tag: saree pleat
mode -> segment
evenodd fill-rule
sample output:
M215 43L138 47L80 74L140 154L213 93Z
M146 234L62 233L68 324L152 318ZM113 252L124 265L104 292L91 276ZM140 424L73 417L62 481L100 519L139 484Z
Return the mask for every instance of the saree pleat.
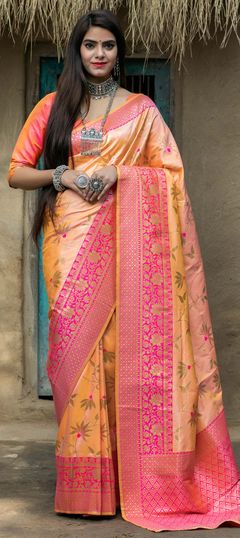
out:
M130 95L125 104L109 113L100 157L89 158L81 155L81 124L77 121L72 134L72 142L74 166L91 174L103 166L114 164L118 172L117 187L110 192L104 201L91 205L84 201L75 192L68 190L58 196L55 223L46 215L44 226L43 258L45 278L49 301L49 346L48 369L59 427L56 446L57 476L55 507L56 512L104 515L115 514L118 503L125 520L154 531L201 528L214 528L227 521L240 525L240 503L239 474L234 458L226 424L203 267L193 216L184 181L183 165L175 141L152 101L143 95ZM14 151L10 172L17 166L35 165L43 147L45 128L55 94L51 94L39 103L28 119ZM98 130L101 121L88 122Z
M57 480L55 504L55 511L85 514L112 515L116 513L116 507L119 503L116 444L115 382L115 314L114 314L99 344L81 374L72 394L60 424L56 444L57 468Z

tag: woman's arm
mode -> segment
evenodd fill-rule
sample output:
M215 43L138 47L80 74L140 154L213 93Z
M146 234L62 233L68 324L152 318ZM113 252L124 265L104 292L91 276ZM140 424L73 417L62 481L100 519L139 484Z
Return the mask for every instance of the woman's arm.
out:
M14 169L13 174L9 178L9 186L14 188L18 188L26 190L31 190L41 188L50 185L52 182L52 176L53 170L41 170L35 169L31 167L25 166L19 166Z
M37 104L28 117L20 133L13 152L9 168L8 177L9 185L14 188L20 188L28 190L33 189L40 188L51 184L52 180L52 170L40 170L36 169L37 163L43 151L46 128L55 93L46 96Z
M29 116L21 131L13 152L9 168L8 179L10 187L28 190L32 190L51 185L53 169L41 170L36 169L37 163L43 151L46 128L51 108L55 94L48 94L37 104ZM64 172L62 176L62 182L65 187L73 190L84 198L84 192L80 191L74 182L76 178L82 171L69 169Z
M52 174L54 170L40 170L25 166L20 166L15 168L13 174L9 179L9 183L10 187L16 188L20 188L26 190L32 190L44 187L50 185L52 182ZM79 170L71 170L69 169L64 172L61 179L62 184L67 188L71 189L85 199L85 192L80 190L77 186L74 181L83 171Z

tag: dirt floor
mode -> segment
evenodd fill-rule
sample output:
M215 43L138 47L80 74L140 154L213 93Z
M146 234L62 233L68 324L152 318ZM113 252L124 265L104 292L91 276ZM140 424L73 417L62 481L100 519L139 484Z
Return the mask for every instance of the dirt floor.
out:
M146 538L157 534L135 526L124 521L119 513L114 518L92 518L84 519L79 516L70 516L56 515L53 510L53 504L55 485L54 446L55 428L54 424L24 423L6 424L0 428L0 538L117 538ZM203 530L168 532L166 537L183 538L240 538L240 528L222 527L216 530ZM230 430L236 456L240 464L240 433L238 427Z

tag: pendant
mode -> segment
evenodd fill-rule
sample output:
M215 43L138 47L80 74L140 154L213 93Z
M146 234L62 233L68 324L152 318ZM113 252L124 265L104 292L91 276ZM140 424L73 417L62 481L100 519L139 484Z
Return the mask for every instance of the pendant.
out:
M81 132L81 155L88 156L96 156L100 155L101 151L100 148L101 144L103 141L103 131L92 128L86 129L88 128L84 127Z

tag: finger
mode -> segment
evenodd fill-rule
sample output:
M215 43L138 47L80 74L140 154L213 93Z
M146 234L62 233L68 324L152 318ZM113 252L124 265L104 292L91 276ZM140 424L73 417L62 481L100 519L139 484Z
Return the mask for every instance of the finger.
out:
M88 196L87 201L92 202L94 202L97 198L97 193L95 191L91 191Z
M90 200L94 193L94 190L93 192L90 188L85 194L85 198L87 201L91 201Z
M95 199L98 200L102 197L102 195L106 194L106 191L107 193L111 185L107 184L109 183L103 182L103 187L102 190L96 192L96 194ZM101 178L102 180L103 181L103 177Z
M93 191L92 190L90 187L89 182L84 190L84 196L87 201L90 196L91 196ZM90 182L90 177L89 180Z
M72 190L78 194L82 199L85 199L84 192L79 189L78 187L73 184L72 188L71 186L71 190Z
M75 190L84 200L85 198L85 190L80 188L76 185L76 186L77 187L72 189Z
M95 191L93 191L93 192L89 199L90 202L93 202L97 200L98 193Z
M86 197L88 195L91 190L89 184L88 184L84 190Z
M102 190L100 194L98 194L97 199L98 200L100 200L103 196L107 194L110 189L110 186L109 185L105 185L104 189Z
M95 189L91 188L91 181L90 183L90 190L88 194L86 199L91 202L92 202L96 201L98 196L99 192L98 190L93 190ZM97 179L95 180L100 180L104 186L103 179L105 179L101 176L97 176L95 172L91 178L91 180Z
M71 189L75 191L76 192L81 193L79 194L83 195L85 191L85 189L79 187L79 185L74 181L76 180L73 180L71 185Z

